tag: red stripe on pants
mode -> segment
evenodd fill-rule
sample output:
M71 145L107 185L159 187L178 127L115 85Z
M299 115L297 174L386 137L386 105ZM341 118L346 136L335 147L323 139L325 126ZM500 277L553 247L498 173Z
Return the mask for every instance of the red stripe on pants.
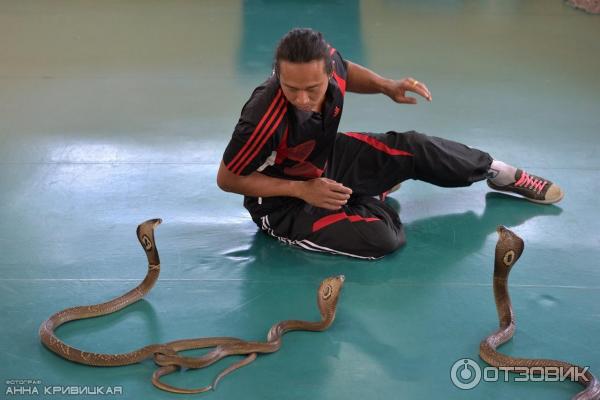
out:
M345 212L341 212L336 214L332 214L319 219L313 223L312 231L313 233L327 226L346 219L353 223L358 221L369 222L378 221L381 219L374 217L363 217L359 215L352 215L348 216Z
M384 152L393 156L413 156L413 154L405 151L392 148L388 146L384 143L379 141L373 137L365 134L354 132L347 132L343 134L351 137L366 143L378 150Z

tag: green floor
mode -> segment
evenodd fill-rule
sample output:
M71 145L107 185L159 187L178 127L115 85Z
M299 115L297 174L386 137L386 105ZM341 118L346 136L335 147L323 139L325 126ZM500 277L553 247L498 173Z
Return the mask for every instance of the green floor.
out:
M212 399L420 399L443 398L492 399L567 399L581 389L576 383L482 382L473 390L461 391L449 379L453 362L469 357L486 366L478 357L478 342L497 327L491 286L495 225L506 224L523 237L527 247L510 280L518 327L515 338L502 349L513 356L565 359L600 371L600 215L598 210L600 187L600 18L573 9L559 0L406 1L286 2L267 1L157 2L135 1L13 1L0 1L0 222L0 398L44 398L43 386L122 386L124 394L115 398L190 398L162 392L150 384L153 362L118 368L94 368L66 362L43 348L37 336L38 325L53 312L69 306L101 302L127 291L144 276L147 262L134 234L137 224L149 218L164 218L156 234L163 267L162 277L147 299L115 315L63 326L58 335L72 345L99 352L125 352L149 343L222 334L262 340L272 323L287 318L316 319L315 291L322 277L345 273L346 283L334 325L324 333L293 332L285 336L282 349L227 377L216 392L203 395ZM402 107L381 96L348 95L341 129L379 131L413 129L463 142L561 183L567 194L560 206L540 206L490 192L483 183L460 189L444 189L409 181L390 198L406 225L408 244L394 255L372 262L309 253L286 247L258 232L243 208L239 196L219 191L214 180L220 157L250 90L269 73L273 45L284 32L296 25L320 28L343 55L390 77L413 76L429 85L434 102ZM210 380L222 365L178 374L167 379L172 384L198 386ZM29 396L8 393L17 388L37 387L41 394ZM17 383L29 379L40 383Z

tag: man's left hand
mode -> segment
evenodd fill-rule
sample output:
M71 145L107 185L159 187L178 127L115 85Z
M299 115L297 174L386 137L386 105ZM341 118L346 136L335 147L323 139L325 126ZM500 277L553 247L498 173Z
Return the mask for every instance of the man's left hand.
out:
M429 101L432 100L431 94L425 84L416 80L416 79L410 77L400 80L391 80L384 93L397 103L412 104L417 104L417 99L406 95L406 92L415 92Z

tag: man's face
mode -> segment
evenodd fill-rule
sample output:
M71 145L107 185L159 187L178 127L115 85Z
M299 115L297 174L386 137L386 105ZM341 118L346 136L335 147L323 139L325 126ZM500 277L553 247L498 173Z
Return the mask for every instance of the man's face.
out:
M304 111L309 111L320 112L328 85L328 76L325 71L325 60L315 60L305 63L293 63L282 59L279 64L279 77L280 83L283 93L289 102L297 108Z

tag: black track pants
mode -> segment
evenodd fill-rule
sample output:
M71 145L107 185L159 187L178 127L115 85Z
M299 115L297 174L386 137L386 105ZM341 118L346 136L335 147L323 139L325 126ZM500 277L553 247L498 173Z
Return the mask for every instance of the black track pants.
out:
M386 192L395 185L407 179L419 180L445 187L461 187L485 179L492 160L489 154L456 142L413 132L391 132L382 134L349 132L338 133L334 147L325 172L325 177L335 180L352 189L354 193L346 206L334 211L314 207L296 199L290 199L290 204L266 216L253 218L261 229L285 243L309 250L372 259L381 257L395 250L404 244L405 240L402 224L396 211L382 201L374 197Z

